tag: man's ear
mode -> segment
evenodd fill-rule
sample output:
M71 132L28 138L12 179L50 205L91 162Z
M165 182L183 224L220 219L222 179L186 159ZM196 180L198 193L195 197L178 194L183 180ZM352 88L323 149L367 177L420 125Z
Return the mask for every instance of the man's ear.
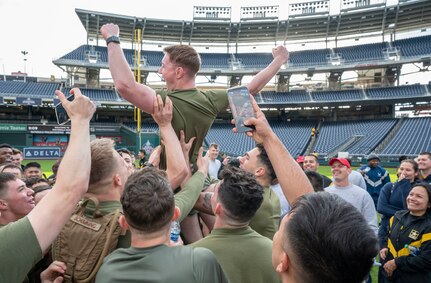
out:
M120 215L119 220L119 224L122 229L127 230L129 229L129 224L128 224L126 219L124 215Z
M0 199L0 211L6 211L8 209L8 205L6 201L2 199Z
M180 208L176 206L175 205L174 213L172 219L172 221L174 221L178 219L179 219L180 215L181 215Z
M119 174L115 174L113 178L113 182L115 186L120 186L124 185L122 183L122 181L120 177Z
M215 207L214 210L214 214L216 215L220 215L222 211L222 205L218 202L217 202Z
M281 255L280 263L278 264L276 268L276 272L280 273L284 273L285 272L289 269L290 265L290 261L288 255L283 251Z
M258 167L255 171L255 175L256 177L260 177L264 175L266 172L265 168L262 166Z

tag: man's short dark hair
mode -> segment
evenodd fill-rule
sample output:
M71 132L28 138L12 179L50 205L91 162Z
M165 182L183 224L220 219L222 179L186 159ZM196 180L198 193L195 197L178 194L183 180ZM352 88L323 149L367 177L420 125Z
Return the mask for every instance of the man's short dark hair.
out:
M374 262L374 257L378 254L377 240L376 236L359 211L349 203L336 195L325 192L320 192L304 195L294 204L290 213L290 219L286 222L283 243L283 249L292 256L291 260L300 268L298 282L307 283L317 282L322 283L359 283L363 281L369 272Z
M170 223L173 216L175 206L174 199L174 195L171 189L165 172L153 167L147 167L142 170L134 173L128 177L121 199L124 215L129 225L136 230L146 233L150 233L157 232Z
M6 173L0 173L0 197L3 197L7 188L8 188L7 183L13 181L17 179L17 178L14 174L4 172Z
M241 223L250 221L251 219L259 208L263 200L264 190L261 185L258 184L254 175L236 167L229 167L221 172L222 182L218 190L218 200L222 204L226 211L226 215L230 218Z
M306 170L304 172L305 174L308 178L315 192L322 191L323 191L323 177L318 173L314 171Z
M265 149L262 144L257 144L256 146L259 150L260 154L258 155L257 156L258 160L266 167L271 178L271 181L277 178L277 177L274 170L270 160L267 154Z
M13 149L11 145L6 143L2 143L1 145L0 143L0 148L8 148Z
M26 186L29 188L33 187L35 184L42 183L48 183L49 185L49 181L47 179L40 177L29 177L31 178L26 178L25 181Z
M30 162L26 164L24 168L24 171L29 168L34 167L41 169L41 167L40 163L36 162Z
M168 46L164 48L164 52L169 55L171 62L186 69L187 72L190 77L194 77L200 69L201 61L200 56L194 48L188 45L171 45L173 46Z
M427 155L429 160L430 158L431 160L431 152L422 152L418 155Z

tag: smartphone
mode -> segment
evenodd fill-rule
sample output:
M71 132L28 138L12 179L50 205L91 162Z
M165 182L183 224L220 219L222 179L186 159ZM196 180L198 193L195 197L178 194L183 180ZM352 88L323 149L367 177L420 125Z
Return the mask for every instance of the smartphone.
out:
M61 102L56 105L55 106L55 111L57 122L59 125L63 125L69 122L70 120L70 118L67 113ZM69 101L73 101L74 99L74 95L71 95L67 97L68 102Z
M227 92L230 108L232 112L233 116L235 120L235 125L239 133L243 132L252 131L254 128L254 126L247 126L243 124L247 119L255 117L255 115L251 100L250 94L246 86L240 86L238 87L229 88Z

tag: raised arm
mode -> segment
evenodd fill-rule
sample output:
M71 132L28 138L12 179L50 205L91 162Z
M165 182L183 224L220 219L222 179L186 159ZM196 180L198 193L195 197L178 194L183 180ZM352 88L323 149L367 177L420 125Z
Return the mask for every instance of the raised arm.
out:
M64 94L57 90L56 93L71 119L71 129L70 140L65 154L58 170L56 182L53 188L29 214L28 218L34 231L42 251L46 251L57 236L69 218L83 194L87 192L91 166L90 143L90 135L89 122L95 111L96 107L88 98L82 95L79 89L73 88L70 92L75 95L75 99L71 103L66 99Z
M287 149L272 130L268 123L265 116L258 106L253 97L252 102L256 117L249 119L244 123L247 125L254 125L256 129L246 134L250 136L258 143L262 143L267 153L276 174L278 180L285 196L289 203L292 204L301 196L314 191L311 184L301 168L289 153Z
M247 86L249 92L253 95L255 95L264 88L269 81L277 74L282 65L286 63L289 57L289 53L286 48L287 47L281 46L277 46L279 47L273 48L272 53L274 58L272 62L264 69L254 76L254 77L251 81Z
M179 219L180 222L190 213L199 197L208 173L208 166L209 162L208 159L202 156L203 148L201 147L198 154L197 163L198 169L193 175L185 184L181 191L175 195L175 205L180 208L181 213Z
M167 96L164 105L160 95L156 95L153 100L153 118L159 126L161 138L165 146L166 154L167 168L166 170L171 187L174 189L180 186L183 181L187 176L188 172L188 168L183 154L182 153L182 148L175 132L171 124L172 116L172 102Z
M145 112L151 114L153 109L153 99L156 93L152 88L136 82L134 78L133 74L125 57L122 49L119 43L112 42L107 45L108 53L108 60L109 68L117 90L121 95L125 99ZM102 26L100 30L102 35L105 40L113 36L119 36L119 26L114 24L110 23Z

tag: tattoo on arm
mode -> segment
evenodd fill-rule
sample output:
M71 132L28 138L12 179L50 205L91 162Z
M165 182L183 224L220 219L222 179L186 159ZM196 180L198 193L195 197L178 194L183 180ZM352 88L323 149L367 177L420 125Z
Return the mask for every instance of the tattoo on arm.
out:
M204 199L203 206L205 209L212 210L211 199L212 195L213 194L208 192L204 194Z

